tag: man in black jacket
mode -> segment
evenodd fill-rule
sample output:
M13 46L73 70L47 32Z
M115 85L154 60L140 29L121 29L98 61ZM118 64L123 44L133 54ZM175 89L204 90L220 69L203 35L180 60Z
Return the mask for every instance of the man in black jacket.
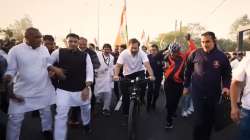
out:
M156 105L157 98L158 98L161 85L161 83L163 76L163 54L159 52L159 49L157 45L156 44L152 44L150 48L150 54L148 56L149 61L154 73L156 80L154 82L150 82L148 85L147 102L147 110L148 112L151 108L154 109L155 109Z
M219 99L222 93L229 96L229 89L231 81L231 67L229 61L224 53L218 50L216 43L216 38L214 32L206 32L201 35L201 44L202 48L195 50L188 58L184 74L184 88L183 93L184 95L188 93L188 88L191 82L192 84L192 95L194 106L195 114L194 129L193 136L194 140L209 140L213 128L214 120L215 106Z

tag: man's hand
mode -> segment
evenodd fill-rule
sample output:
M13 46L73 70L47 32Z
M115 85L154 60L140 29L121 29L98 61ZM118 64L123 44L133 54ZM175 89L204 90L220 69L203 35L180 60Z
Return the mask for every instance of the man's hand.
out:
M113 75L113 80L115 81L119 81L120 77L115 75L114 77Z
M7 84L11 82L12 80L12 76L7 74L8 75L4 75L3 80L3 82Z
M155 81L156 78L154 76L150 76L148 77L150 81Z
M232 107L231 110L231 118L234 122L239 123L240 117L240 111L238 107L236 106L234 107Z
M222 94L229 97L230 95L229 89L227 88L223 88L222 90Z
M91 81L87 81L85 82L86 86L87 87L88 87L92 85L92 82Z
M184 87L183 92L183 94L184 96L188 94L189 90L189 89Z
M6 85L7 92L8 94L10 99L15 102L19 103L23 103L25 101L23 97L19 95L14 94L13 89L13 83L11 82L7 83L5 83Z
M65 79L66 77L64 73L65 72L62 68L54 67L56 66L51 66L49 70L50 71L52 72L50 73L55 73L56 76L61 79Z
M53 77L57 74L53 71L49 71L49 73L48 71L49 77Z
M14 101L15 102L20 103L24 103L25 101L23 97L18 95L16 95L12 93L10 94L9 95L10 99Z
M86 101L90 98L89 87L85 87L81 92L81 97L82 101Z

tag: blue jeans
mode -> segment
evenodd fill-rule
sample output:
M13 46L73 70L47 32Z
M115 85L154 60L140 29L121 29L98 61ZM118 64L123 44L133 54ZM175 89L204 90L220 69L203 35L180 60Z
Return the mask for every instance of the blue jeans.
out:
M192 98L190 94L183 96L182 97L181 103L182 107L182 111L187 111L191 105L192 103Z
M247 109L242 108L241 112L240 127L240 140L250 140L250 110L245 110Z

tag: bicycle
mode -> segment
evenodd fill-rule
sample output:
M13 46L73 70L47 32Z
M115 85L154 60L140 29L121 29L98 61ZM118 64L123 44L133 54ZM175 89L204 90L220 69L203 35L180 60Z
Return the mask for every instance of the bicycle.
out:
M128 93L130 94L129 96L130 102L129 106L128 123L128 136L129 140L134 140L136 139L136 135L137 127L136 123L139 117L138 118L140 111L140 103L141 105L140 97L139 93L140 89L139 85L149 82L149 79L140 79L137 77L136 79L132 79L124 78L119 80L120 82L124 82L126 84L130 87Z

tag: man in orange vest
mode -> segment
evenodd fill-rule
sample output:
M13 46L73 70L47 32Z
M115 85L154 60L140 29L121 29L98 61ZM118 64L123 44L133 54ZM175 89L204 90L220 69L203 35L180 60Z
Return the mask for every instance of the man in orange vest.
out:
M195 49L195 47L194 43L189 43L189 48L185 53L181 53L180 51L181 47L179 44L175 43L171 43L168 48L168 52L169 54L166 58L165 60L168 66L165 70L164 72L165 80L164 85L164 89L166 97L166 104L167 114L166 118L167 122L165 126L166 129L170 129L173 128L173 115L175 114L178 104L180 98L182 94L183 88L183 84L184 68L187 56L189 55L191 51Z

